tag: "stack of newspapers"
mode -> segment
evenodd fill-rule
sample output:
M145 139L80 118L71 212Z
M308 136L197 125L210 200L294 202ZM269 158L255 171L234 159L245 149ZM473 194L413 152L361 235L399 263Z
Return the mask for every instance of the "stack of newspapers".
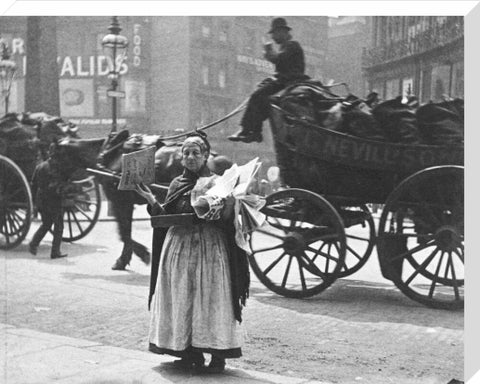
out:
M265 220L265 215L259 211L265 206L265 198L250 192L250 187L260 167L261 163L256 158L241 166L235 164L225 172L222 176L203 180L199 179L199 183L204 185L197 185L192 192L192 205L198 217L210 220L218 219L224 207L224 202L230 197L234 197L234 223L236 230L236 234L235 238L237 245L246 251L250 253L250 248L248 244L248 235L253 231L264 224Z

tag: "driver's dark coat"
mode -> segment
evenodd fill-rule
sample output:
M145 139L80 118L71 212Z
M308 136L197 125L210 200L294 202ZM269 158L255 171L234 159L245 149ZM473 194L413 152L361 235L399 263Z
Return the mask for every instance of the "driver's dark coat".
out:
M275 77L280 81L286 82L298 79L303 79L305 76L305 62L303 49L297 41L293 40L288 40L282 44L281 44L279 52L274 58L266 58L275 65Z

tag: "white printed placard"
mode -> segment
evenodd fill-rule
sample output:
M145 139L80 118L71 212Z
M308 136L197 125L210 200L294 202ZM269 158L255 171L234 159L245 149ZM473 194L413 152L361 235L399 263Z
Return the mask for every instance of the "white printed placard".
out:
M121 190L135 190L135 184L140 183L147 185L151 184L155 182L154 160L156 149L155 145L150 147L130 153L122 155L122 174L118 189Z

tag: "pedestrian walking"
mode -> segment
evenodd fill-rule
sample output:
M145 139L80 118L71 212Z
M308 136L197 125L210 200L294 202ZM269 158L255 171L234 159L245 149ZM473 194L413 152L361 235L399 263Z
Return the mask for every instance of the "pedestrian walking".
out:
M263 140L262 129L263 121L268 118L269 108L269 97L283 89L289 84L295 81L308 79L309 77L305 75L305 66L304 53L301 46L297 41L293 40L290 32L291 28L287 24L285 19L280 17L272 19L271 28L268 33L271 34L272 38L279 46L278 53L274 50L272 44L270 43L264 45L265 52L264 57L275 65L275 74L273 78L268 78L262 81L250 97L246 110L241 121L241 129L233 135L227 138L232 141L241 141L247 143L254 142L260 142Z
M55 145L51 145L49 158L37 165L32 178L31 185L32 195L35 201L35 205L41 217L41 224L29 244L29 250L33 255L37 255L37 250L40 243L53 225L53 238L50 256L52 260L68 256L60 251L62 239L63 229L63 216L62 197L68 185L68 173L62 169L60 162L54 158L53 153Z
M225 203L218 220L205 220L195 217L192 223L185 225L174 225L168 228L155 228L153 234L151 279L150 284L149 307L151 311L149 338L149 350L155 353L172 355L181 358L173 363L178 366L194 368L209 372L223 372L226 358L239 358L242 354L243 334L241 313L248 295L249 281L249 267L246 253L236 245L233 221L233 199ZM182 151L183 174L172 181L164 204L160 205L148 187L142 185L137 187L137 192L147 200L151 215L194 213L190 196L204 193L197 182L203 178L212 176L207 164L211 146L204 135L194 133L183 142ZM205 366L204 352L212 355L209 365Z

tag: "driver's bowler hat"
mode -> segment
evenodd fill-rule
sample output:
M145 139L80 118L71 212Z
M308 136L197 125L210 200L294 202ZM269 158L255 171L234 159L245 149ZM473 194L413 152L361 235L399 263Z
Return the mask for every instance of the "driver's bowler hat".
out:
M286 20L284 18L280 17L276 18L274 18L271 23L271 27L268 33L273 33L274 31L274 30L283 28L284 29L291 30L291 29L287 24Z

